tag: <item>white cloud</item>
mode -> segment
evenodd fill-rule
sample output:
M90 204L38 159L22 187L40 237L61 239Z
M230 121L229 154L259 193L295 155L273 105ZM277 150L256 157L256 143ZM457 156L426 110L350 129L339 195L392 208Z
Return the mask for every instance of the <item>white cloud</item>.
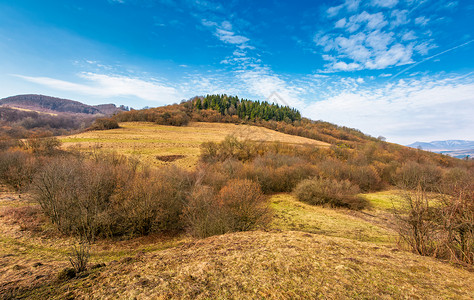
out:
M249 41L249 39L243 36L239 35L235 35L235 33L231 31L221 29L217 28L216 31L216 35L221 41L232 44L243 44Z
M392 29L401 25L404 25L409 23L408 16L408 10L394 10L391 12L391 16L392 20L390 23Z
M419 44L414 47L414 50L418 52L422 55L427 55L429 51L430 50L436 48L436 46L428 43L421 43L423 44Z
M412 30L409 31L403 34L402 39L403 41L407 41L416 40L417 38L414 31Z
M372 0L372 5L375 6L381 7L392 8L398 4L398 0Z
M359 7L359 5L361 1L359 0L345 0L345 2L344 4L346 8L349 12L357 11Z
M85 79L86 83L77 83L46 77L35 77L19 75L15 75L16 77L54 89L88 95L104 97L131 96L150 101L155 101L160 104L164 104L176 102L182 99L177 90L174 88L153 80L147 80L117 75L110 75L91 73L81 73L78 77Z
M341 28L345 27L346 22L347 22L346 18L343 18L341 19L335 23L335 28Z
M350 63L348 64L342 61L338 61L340 62L334 62L336 63L332 64L332 68L335 70L348 71L358 70L362 67L359 64L355 63Z
M254 47L247 44L249 42L249 38L241 35L236 34L231 23L227 21L223 21L221 24L211 21L202 18L201 23L206 27L214 29L214 35L219 38L222 42L235 45L239 48L243 50L244 49L254 49Z
M321 101L310 104L303 111L305 115L313 119L320 119L338 124L356 128L374 136L384 135L391 141L406 144L419 140L426 141L440 139L473 139L474 135L471 129L474 128L474 108L472 104L474 100L474 78L467 79L455 78L425 78L420 80L400 81L383 85L376 88L365 88L340 92Z
M337 6L331 7L329 7L326 11L327 17L331 18L337 16L340 12L342 10L345 8L348 12L354 12L358 10L361 1L359 0L344 0L346 1L342 4Z
M347 31L351 33L356 31L364 25L367 30L381 29L389 23L385 19L383 14L381 12L377 13L371 14L365 11L357 15L352 15L349 19L345 24Z
M423 16L415 18L415 24L423 26L426 26L430 20L430 19Z
M416 34L412 28L413 22L421 26L428 26L429 18L421 16L411 21L415 10L404 9L405 3L401 3L397 0L373 0L368 4L360 5L359 1L346 1L341 5L328 9L327 14L338 12L339 18L334 20L333 27L326 30L320 30L314 37L315 44L323 49L322 58L327 61L322 72L354 71L368 69L382 69L414 63L418 58L429 54L430 50L437 47L432 37L429 29ZM381 11L380 7L386 8Z
M220 4L216 3L212 1L202 0L188 0L187 2L193 7L199 10L204 12L207 11L218 12L223 11L224 7ZM172 0L168 2L173 2Z
M360 32L349 37L339 36L332 38L325 36L322 38L316 38L316 44L324 46L325 51L329 51L333 49L338 53L337 57L330 55L323 55L324 60L331 61L326 66L329 70L340 71L350 71L364 69L383 69L391 66L408 64L413 62L411 58L413 53L413 44L405 45L398 43L394 43L393 33L388 33L376 30L367 34Z
M343 5L341 5L337 6L328 8L326 12L327 12L327 16L331 18L332 17L334 17L339 14L339 12L343 7Z
M256 67L250 70L242 70L237 72L237 77L244 83L239 87L244 90L263 99L267 99L273 95L278 95L274 100L278 100L280 105L287 105L298 108L303 107L303 102L300 96L304 89L288 83L283 79L269 70L268 68L262 67Z

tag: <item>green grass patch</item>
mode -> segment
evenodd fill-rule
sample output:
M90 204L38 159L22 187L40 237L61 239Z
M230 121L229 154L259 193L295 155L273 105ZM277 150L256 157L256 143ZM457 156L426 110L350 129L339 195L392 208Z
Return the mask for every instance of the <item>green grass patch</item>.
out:
M379 209L387 211L390 211L397 208L400 208L403 202L403 198L401 194L401 191L397 190L388 190L384 191L372 193L361 194L359 195L363 197L368 200L375 209Z
M394 243L394 234L379 226L352 215L348 209L335 209L318 206L314 206L300 202L293 196L287 194L278 194L271 198L271 206L274 210L274 220L271 227L275 229L301 231L351 239L359 241L379 243Z

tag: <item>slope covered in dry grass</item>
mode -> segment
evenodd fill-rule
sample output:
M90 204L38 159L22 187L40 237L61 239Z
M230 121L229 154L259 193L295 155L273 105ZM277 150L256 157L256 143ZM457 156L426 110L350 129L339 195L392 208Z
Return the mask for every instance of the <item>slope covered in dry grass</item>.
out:
M188 299L231 298L241 299L256 298L326 298L333 299L348 298L365 299L369 298L470 299L474 296L474 276L471 272L438 260L413 254L399 249L396 245L389 224L380 221L384 211L375 209L363 212L378 217L365 219L363 215L352 213L348 210L314 207L298 202L289 194L274 195L270 201L276 217L269 230L228 234L200 240L182 236L171 238L156 235L128 240L102 240L92 246L91 264L105 263L105 266L93 269L78 277L66 280L58 280L58 275L68 264L68 253L74 240L69 237L59 236L41 216L25 194L21 198L7 191L1 194L0 217L0 293L3 298L13 297L35 299L117 299L184 298ZM16 222L12 210L21 213L32 216L30 222ZM381 201L389 202L392 195L369 194ZM34 224L39 225L42 231L34 232Z
M191 168L195 166L199 158L200 152L200 145L204 142L219 142L224 140L226 136L232 135L242 140L248 140L262 142L277 142L293 144L306 144L324 147L328 147L330 144L302 137L289 135L261 127L245 125L197 122L182 127L159 125L153 123L139 122L120 123L121 128L103 131L91 131L61 138L64 149L76 149L82 151L91 151L95 149L107 152L113 152L133 156L150 165L158 166L168 164L159 158L164 157L174 157L178 158L173 163L186 168Z
M105 267L94 270L86 278L78 278L45 286L23 295L34 298L58 298L143 299L155 298L194 299L234 298L238 299L259 298L279 299L284 298L328 298L332 299L351 298L363 299L370 298L392 298L433 299L442 298L473 299L474 283L472 273L442 263L433 259L399 251L395 248L350 240L294 231L276 232L252 232L228 234L190 242L167 250L143 253L114 262Z
M200 240L188 236L184 231L172 236L156 234L140 237L106 238L92 244L90 266L104 262L73 278L59 280L58 275L69 265L68 256L75 241L73 237L61 235L42 213L37 204L30 201L28 194L19 195L3 189L0 194L0 298L61 299L149 299L160 298L189 299L234 298L238 299L259 298L279 299L294 298L417 299L473 299L474 277L472 271L438 260L413 254L398 247L391 210L401 203L396 190L363 194L371 205L362 211L308 205L299 201L289 193L270 194L269 201L274 217L267 230L225 234ZM255 126L213 123L193 123L184 127L177 127L135 122L121 124L121 128L107 131L93 131L62 138L64 149L74 149L86 152L114 152L137 158L150 167L172 164L191 169L198 163L201 142L209 141L219 142L229 135L258 142L276 142L298 145L308 144L318 147L328 147L328 144ZM336 148L339 154L349 154L349 150ZM320 150L323 156L332 147Z

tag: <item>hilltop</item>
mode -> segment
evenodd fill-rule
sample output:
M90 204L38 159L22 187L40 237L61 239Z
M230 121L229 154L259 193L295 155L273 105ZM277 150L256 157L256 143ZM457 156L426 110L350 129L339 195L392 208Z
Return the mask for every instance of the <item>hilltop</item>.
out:
M295 145L313 145L317 147L330 147L328 143L322 142L307 138L286 134L261 127L239 124L199 122L192 122L185 126L158 125L148 122L122 122L119 128L110 130L92 131L61 137L63 149L71 150L72 149L84 152L90 151L91 147L97 147L101 151L109 153L117 153L137 158L151 166L159 166L174 164L186 168L193 168L197 166L201 152L201 144L207 142L222 142L227 136L231 135L243 140L248 140L258 142L277 142Z
M84 130L90 126L96 119L108 116L123 111L128 110L128 108L123 106L118 107L113 104L107 104L92 106L76 101L40 95L19 95L0 99L0 142L21 138L38 137L76 133Z
M77 101L41 95L27 94L25 95L18 95L0 99L0 106L24 109L40 112L54 113L56 114L60 113L75 114L98 115L110 115L125 109L122 107L116 107L115 104L106 104L94 106L88 105Z

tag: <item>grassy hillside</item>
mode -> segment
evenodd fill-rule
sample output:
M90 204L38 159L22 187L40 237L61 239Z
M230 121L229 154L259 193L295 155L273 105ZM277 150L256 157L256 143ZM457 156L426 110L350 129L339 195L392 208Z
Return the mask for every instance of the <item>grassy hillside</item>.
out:
M336 210L303 204L286 194L274 195L271 200L276 216L270 230L227 234L200 240L183 235L172 237L153 235L125 240L101 240L92 245L92 264L105 263L74 279L59 279L60 272L69 265L68 254L74 239L66 236L58 236L27 196L22 197L3 191L0 196L0 227L2 231L0 241L0 293L3 298L13 297L34 299L95 298L111 299L182 298L192 299L197 298L316 298L412 298L435 299L441 298L470 299L474 296L474 281L472 273L432 258L418 256L398 248L389 222L381 222L387 209L373 209L364 212L378 218L368 218L345 209ZM391 203L394 192L384 195L367 195L381 202ZM19 214L25 217L20 221L14 217Z
M93 130L61 138L61 150L54 139L32 139L0 151L0 202L0 294L2 298L62 299L67 298L141 299L156 298L241 298L353 298L360 299L375 298L472 299L474 287L472 268L474 249L473 163L388 143L368 136L356 130L299 118L297 111L264 103L252 103L223 95L196 98L179 105L124 113L102 121L121 121L119 129ZM85 269L68 270L73 246L80 241L90 249L90 261Z
M120 124L120 128L106 131L90 131L60 138L64 149L75 149L81 151L91 151L95 149L105 152L114 152L137 158L149 165L159 166L172 163L182 167L189 168L194 167L199 159L201 144L205 142L222 142L226 136L232 135L242 140L249 140L257 142L280 142L294 145L303 144L313 145L319 147L328 147L329 144L311 139L285 134L264 128L241 124L242 125L231 124L199 122L191 123L187 126L171 126L161 125L145 122L126 122Z

